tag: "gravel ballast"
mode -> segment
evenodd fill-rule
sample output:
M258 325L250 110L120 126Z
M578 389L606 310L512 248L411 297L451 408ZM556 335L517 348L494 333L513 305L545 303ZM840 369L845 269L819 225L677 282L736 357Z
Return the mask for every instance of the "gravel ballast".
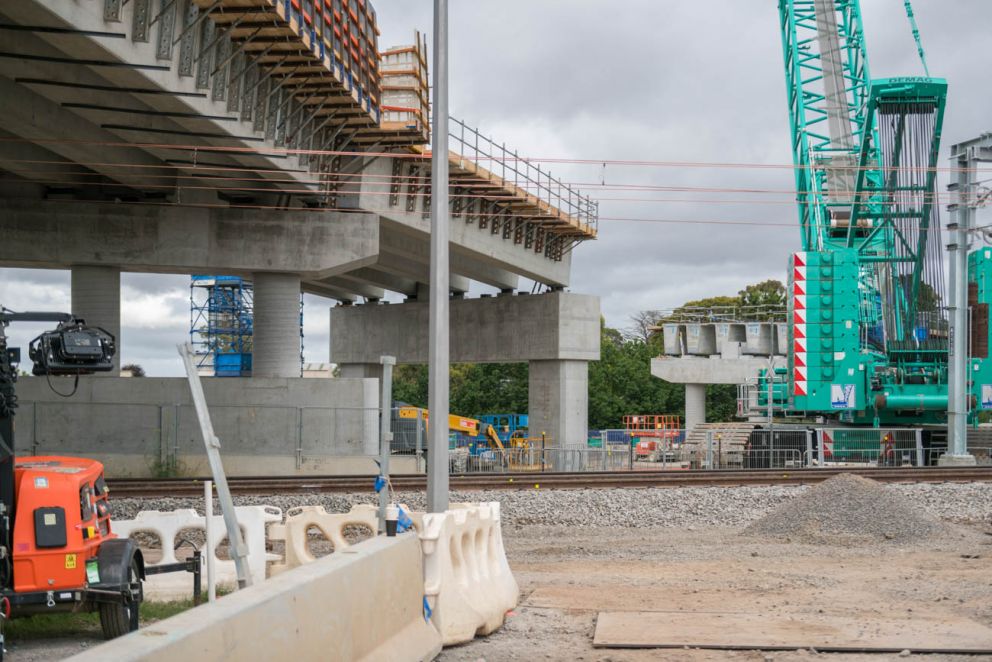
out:
M531 489L452 492L451 501L501 501L504 524L508 526L532 525L622 527L745 527L782 505L811 491L807 486L744 486L728 487L548 490ZM910 512L955 522L992 522L992 483L916 483L878 486L883 492L899 495ZM237 505L272 505L286 510L293 506L322 505L329 512L345 512L355 503L377 503L377 497L370 489L367 493L335 494L246 496L234 497ZM141 510L169 510L192 507L202 513L202 499L178 498L115 498L110 496L115 519L131 519ZM416 510L425 508L424 493L396 493L396 500ZM219 513L219 504L213 511Z
M881 538L898 542L928 540L949 533L947 525L912 503L911 499L874 481L856 475L838 475L814 487L798 497L784 503L746 528L745 534L755 536L782 536L794 541L814 543L846 538Z

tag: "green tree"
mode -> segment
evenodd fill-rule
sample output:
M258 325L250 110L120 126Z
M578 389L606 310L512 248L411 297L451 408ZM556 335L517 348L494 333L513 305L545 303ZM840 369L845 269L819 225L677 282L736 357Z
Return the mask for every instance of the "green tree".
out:
M786 304L786 287L778 280L770 279L757 284L749 285L737 293L741 306L752 307L758 306L784 308Z
M527 363L499 364L490 364L464 364L452 366L451 399L451 412L475 418L486 414L509 413L525 413L528 409L529 379Z
M592 429L623 428L623 416L635 414L679 414L684 408L684 391L680 386L662 381L650 374L650 360L660 353L659 344L656 338L643 339L624 335L602 323L601 328L601 361L589 363L589 424Z
M428 400L428 367L424 365L399 365L394 368L393 375L393 400L403 402L418 407L426 408Z

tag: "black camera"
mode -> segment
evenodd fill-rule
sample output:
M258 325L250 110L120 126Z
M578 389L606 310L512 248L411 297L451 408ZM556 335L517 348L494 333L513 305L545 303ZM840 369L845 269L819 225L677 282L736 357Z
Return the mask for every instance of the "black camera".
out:
M80 319L60 325L57 329L41 334L29 343L29 355L34 364L32 372L35 375L50 375L57 376L86 374L111 371L114 367L112 359L115 353L115 340L112 334L99 327L86 327Z

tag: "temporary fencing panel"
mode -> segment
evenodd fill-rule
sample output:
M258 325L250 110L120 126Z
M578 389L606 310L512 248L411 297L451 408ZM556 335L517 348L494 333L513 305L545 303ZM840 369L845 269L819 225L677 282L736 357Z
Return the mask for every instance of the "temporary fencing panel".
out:
M817 430L816 463L820 465L864 465L897 467L902 466L924 466L925 462L922 439L922 430L906 428L826 428Z

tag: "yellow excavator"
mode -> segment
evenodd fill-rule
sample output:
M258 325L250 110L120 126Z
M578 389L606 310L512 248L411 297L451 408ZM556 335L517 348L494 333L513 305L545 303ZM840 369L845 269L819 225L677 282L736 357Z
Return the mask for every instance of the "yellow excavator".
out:
M506 460L508 469L512 471L526 471L540 465L540 456L529 457L530 453L523 452L532 449L531 440L521 431L516 432L504 443L494 426L490 424L482 425L479 420L453 414L449 414L449 430L461 434L469 440L468 447L470 455L479 455L489 450L498 450ZM420 419L424 421L425 429L429 421L429 410L408 405L402 405L395 410L399 419Z

